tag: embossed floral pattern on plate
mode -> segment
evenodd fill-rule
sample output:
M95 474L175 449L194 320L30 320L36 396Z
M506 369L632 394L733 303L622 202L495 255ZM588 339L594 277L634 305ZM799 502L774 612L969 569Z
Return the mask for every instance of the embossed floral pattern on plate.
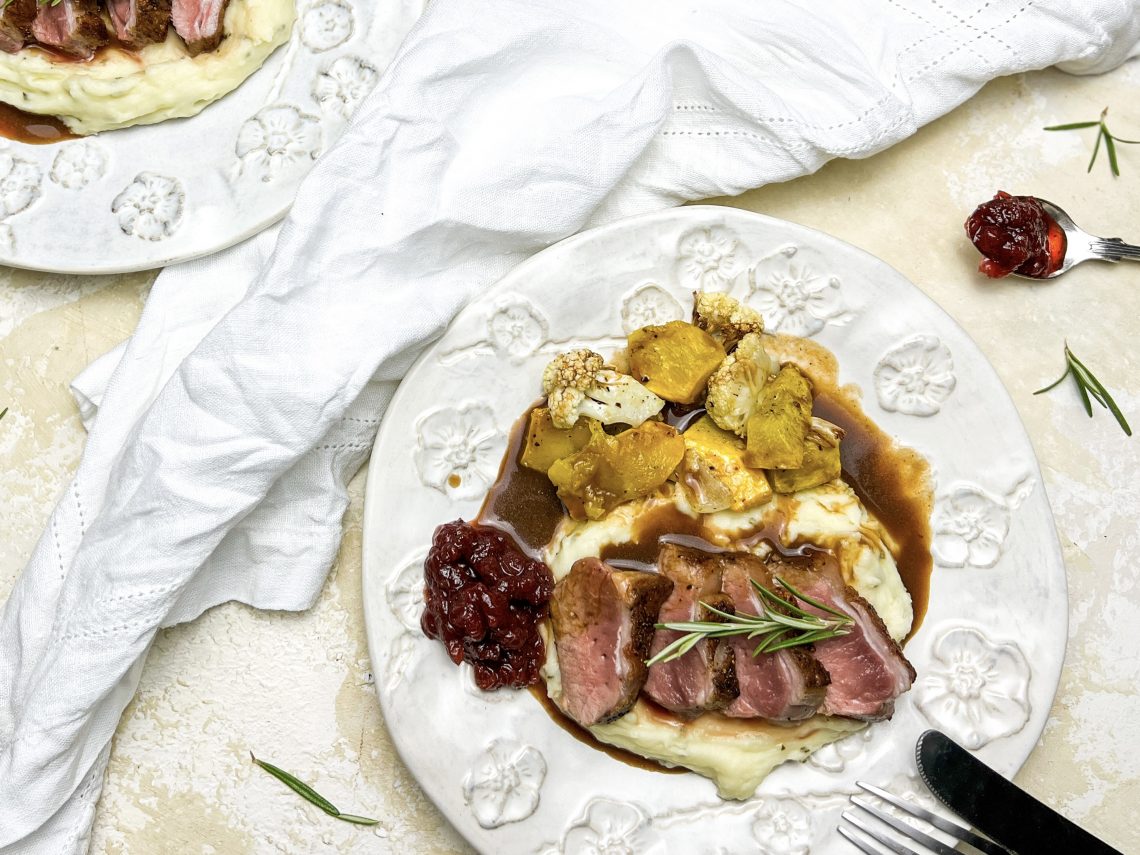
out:
M541 788L547 771L545 759L537 749L511 740L496 739L478 756L462 782L464 797L480 825L486 828L497 828L508 823L517 822L530 816L539 804Z
M119 225L124 234L150 241L158 241L170 237L181 225L185 201L185 194L181 182L175 178L143 172L112 201L111 209L117 215Z
M265 108L242 125L238 135L235 150L244 167L264 182L273 181L288 169L315 159L320 150L321 130L317 117L302 112L295 106L286 104Z
M954 389L956 382L950 351L937 336L919 335L910 338L888 351L879 362L874 373L876 389L880 405L883 409L912 415L927 416L936 414Z
M493 411L484 404L469 404L463 407L438 409L425 416L420 422L415 460L423 483L459 500L480 497L490 485L497 471L505 439L503 432L497 427Z
M772 270L763 275L754 268L749 271L749 303L764 316L766 330L804 337L816 334L830 321L838 320L846 314L840 291L841 284L838 277L816 271L807 263L792 261L785 268Z
M1030 666L1019 646L1013 641L993 640L975 628L959 627L943 632L933 644L933 662L915 686L915 704L935 727L943 730L967 748L975 750L998 738L1015 733L1023 728L1031 712L1028 696Z

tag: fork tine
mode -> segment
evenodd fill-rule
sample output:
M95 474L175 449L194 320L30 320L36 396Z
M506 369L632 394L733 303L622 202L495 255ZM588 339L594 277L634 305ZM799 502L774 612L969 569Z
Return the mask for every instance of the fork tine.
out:
M836 831L861 851L867 855L884 855L884 850L876 848L867 843L850 831L843 825L839 825Z
M933 837L909 825L896 817L886 813L868 802L860 801L855 797L851 797L852 804L865 811L893 828L905 836L925 846L940 855L959 855L955 850Z
M877 797L947 833L989 855L1010 855L1009 850L959 825L920 806L901 798L877 786L861 781L856 781L856 785Z
M878 842L897 855L921 855L916 851L886 836L871 827L855 814L848 810L843 812L842 817L852 825Z

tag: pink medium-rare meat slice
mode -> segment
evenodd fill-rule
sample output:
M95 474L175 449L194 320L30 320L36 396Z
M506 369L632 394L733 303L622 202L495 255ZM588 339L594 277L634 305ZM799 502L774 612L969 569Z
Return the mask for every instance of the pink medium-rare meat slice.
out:
M915 671L871 605L843 581L833 557L821 552L814 555L810 565L776 562L768 566L772 574L785 579L804 594L852 617L854 621L850 634L818 642L814 646L814 654L831 677L822 710L826 714L871 721L888 719L893 715L895 699L910 689L916 676ZM805 610L826 616L823 612L807 603L799 603Z
M650 667L644 693L660 706L678 713L692 714L725 708L738 694L733 649L724 639L706 639L680 658L667 662L658 662ZM674 582L672 592L658 614L658 623L722 619L704 607L702 602L727 613L733 612L732 600L721 592L721 561L719 555L666 543L659 549L657 564L659 573ZM650 658L685 634L676 630L656 629L650 650Z
M564 713L584 727L605 723L623 716L634 704L647 678L646 662L659 609L672 590L672 581L655 573L614 569L597 558L584 558L574 563L569 574L556 585L550 607L561 680L561 696L555 699Z
M184 40L191 55L196 55L216 49L223 38L224 18L228 0L173 0L171 16L175 30Z
M97 49L108 42L107 32L96 0L61 0L55 4L48 3L39 6L32 28L34 39L44 46L81 59L90 59Z
M37 13L37 0L12 0L0 9L0 50L10 53L17 53L32 40L32 25Z
M727 716L745 718L758 717L774 721L791 722L809 718L821 708L829 681L829 674L805 647L794 647L769 653L752 654L759 640L738 636L731 639L735 652L739 696L725 711ZM741 553L733 555L731 563L723 569L723 591L732 598L738 613L760 614L763 607L751 583L752 578L774 593L780 593L762 560L755 556Z
M105 0L107 10L117 39L127 48L135 50L165 40L171 20L171 0Z

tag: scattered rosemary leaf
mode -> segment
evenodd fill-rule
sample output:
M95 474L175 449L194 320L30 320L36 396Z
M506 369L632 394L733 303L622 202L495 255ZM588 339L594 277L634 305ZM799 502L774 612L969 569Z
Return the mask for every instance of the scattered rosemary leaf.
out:
M8 411L8 407L6 407L1 411L0 412L0 420L2 420L6 415Z
M1073 353L1066 342L1064 348L1066 364L1065 372L1055 381L1047 386L1035 391L1034 395L1050 391L1071 375L1075 379L1085 412L1091 418L1093 414L1091 399L1096 400L1100 405L1110 411L1126 435L1131 437L1132 431L1125 417L1107 390L1095 376Z
M1043 127L1047 131L1068 131L1099 127L1092 155L1088 165L1087 172L1091 172L1103 141L1110 165L1110 170L1115 177L1120 176L1116 144L1140 144L1140 141L1121 138L1113 135L1109 130L1106 123L1106 116L1108 112L1108 106L1101 111L1099 120L1095 121L1077 122Z
M343 813L338 808L308 785L276 766L258 758L251 751L250 755L252 762L283 783L303 798L316 806L329 815L346 822L363 825L376 825L380 820Z
M724 621L693 621L658 623L655 627L685 633L648 660L648 666L681 658L700 642L710 638L721 638L744 635L749 639L759 639L752 655L813 643L848 634L853 622L851 617L803 594L784 580L777 578L777 582L794 597L818 608L833 617L824 618L804 610L789 599L785 599L751 579L760 598L762 613L758 615L743 613L728 613L704 603L704 607Z

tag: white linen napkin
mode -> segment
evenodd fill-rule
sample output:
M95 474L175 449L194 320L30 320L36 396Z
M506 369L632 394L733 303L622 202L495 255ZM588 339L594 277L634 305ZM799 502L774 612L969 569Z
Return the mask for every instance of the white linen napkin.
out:
M813 171L833 156L862 157L883 149L960 103L992 77L1062 63L1079 72L1105 71L1138 52L1140 14L1133 0L980 0L853 3L842 0L625 0L434 1L342 139L317 162L284 225L216 256L170 268L158 278L135 334L123 350L76 383L94 418L84 458L0 617L0 854L84 852L114 728L133 691L154 632L230 599L276 609L304 609L315 599L339 542L347 481L364 460L383 409L410 363L468 300L528 255L591 224L707 196L730 194Z

